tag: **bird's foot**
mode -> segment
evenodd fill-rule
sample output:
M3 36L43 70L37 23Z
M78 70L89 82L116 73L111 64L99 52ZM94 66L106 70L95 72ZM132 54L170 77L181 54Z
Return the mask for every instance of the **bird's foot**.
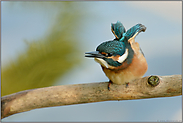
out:
M126 89L129 85L129 82L126 83Z
M108 84L108 89L110 92L110 85L114 83L110 80Z

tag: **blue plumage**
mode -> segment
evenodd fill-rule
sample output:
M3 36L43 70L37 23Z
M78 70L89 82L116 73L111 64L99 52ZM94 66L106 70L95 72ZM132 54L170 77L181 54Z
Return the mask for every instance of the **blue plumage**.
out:
M142 30L143 32L147 29L146 28L145 26L141 24L138 24L136 25L131 28L125 33L123 33L123 35L121 39L118 40L120 41L127 41L134 36L137 36Z
M110 41L104 42L97 47L96 50L97 51L98 51L104 55L105 56L107 56L103 58L109 65L117 67L122 65L120 64L122 63L117 62L119 61L115 61L111 58L108 58L112 56L118 56L116 55L122 56L125 52L125 47L126 47L124 42L120 42L117 40L112 40L114 41Z
M110 84L111 82L117 84L123 84L125 83L141 77L144 75L148 68L146 60L141 49L139 45L134 39L141 31L145 31L146 27L142 24L138 24L132 27L128 30L126 32L125 28L121 22L117 21L117 23L113 24L112 22L111 26L111 30L113 34L117 37L113 40L104 42L99 45L94 52L89 52L85 53L85 57L94 58L101 65L103 70L106 75L110 80L109 85L108 83L108 88L110 91Z
M116 38L117 39L115 39L111 41L107 41L102 43L96 48L97 54L93 52L89 52L85 54L89 54L85 56L87 57L91 57L100 58L104 60L108 64L111 66L117 67L122 65L123 64L118 61L120 60L115 60L110 56L115 56L119 55L119 57L124 55L127 48L128 50L128 56L124 60L129 64L131 63L133 58L134 52L132 48L130 43L128 41L129 39L138 35L141 31L145 31L146 29L146 27L145 26L141 24L137 24L126 31L124 26L123 25L120 21L116 21L118 22L114 24L113 22L111 25L111 29Z
M98 50L101 54L101 52L105 52L105 53L109 54L109 53L114 56L119 55L120 55L120 56L124 54L125 50L125 46L126 47L124 42L120 42L116 40L112 40L114 41L110 41L104 42L97 47L96 50L97 52Z
M123 25L120 21L116 21L118 22L114 24L112 22L111 27L111 29L116 38L117 39L121 39L123 35L126 31L124 26Z

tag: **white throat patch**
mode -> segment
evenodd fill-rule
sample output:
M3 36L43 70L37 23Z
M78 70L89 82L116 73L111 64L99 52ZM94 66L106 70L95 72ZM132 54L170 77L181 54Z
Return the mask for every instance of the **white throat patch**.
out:
M128 55L128 49L126 49L124 54L123 55L119 57L117 61L120 63L124 62Z
M104 67L109 68L109 67L108 63L104 60L100 58L95 58L95 61L99 63Z

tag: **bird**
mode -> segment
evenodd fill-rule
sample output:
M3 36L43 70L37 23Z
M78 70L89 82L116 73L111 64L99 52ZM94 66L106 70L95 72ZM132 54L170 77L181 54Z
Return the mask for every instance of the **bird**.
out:
M118 85L123 84L124 84L128 85L130 81L140 78L144 77L143 76L146 72L148 68L148 65L146 59L142 50L140 47L139 43L135 41L136 36L141 32L145 32L146 28L145 26L139 23L132 27L126 31L125 27L123 25L120 21L117 21L117 23L112 23L111 26L111 30L115 37L115 39L103 42L98 46L97 45L96 51L89 52L85 52L85 57L92 58L101 65L102 69L107 77L109 78L108 90L110 91L110 87L111 83L118 84Z

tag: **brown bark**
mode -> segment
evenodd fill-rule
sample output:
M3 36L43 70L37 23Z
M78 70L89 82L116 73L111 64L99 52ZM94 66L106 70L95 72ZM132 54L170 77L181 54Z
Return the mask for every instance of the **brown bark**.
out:
M130 82L129 84L123 85L112 84L109 91L107 87L108 86L108 82L93 83L85 84L68 85L54 86L23 91L2 97L1 100L1 118L9 116L13 114L22 112L27 111L38 108L68 105L96 102L106 101L113 100L123 100L142 99L149 98L164 97L168 97L182 95L182 75L173 75L171 76L155 76L156 78L149 79L149 76L139 79Z

